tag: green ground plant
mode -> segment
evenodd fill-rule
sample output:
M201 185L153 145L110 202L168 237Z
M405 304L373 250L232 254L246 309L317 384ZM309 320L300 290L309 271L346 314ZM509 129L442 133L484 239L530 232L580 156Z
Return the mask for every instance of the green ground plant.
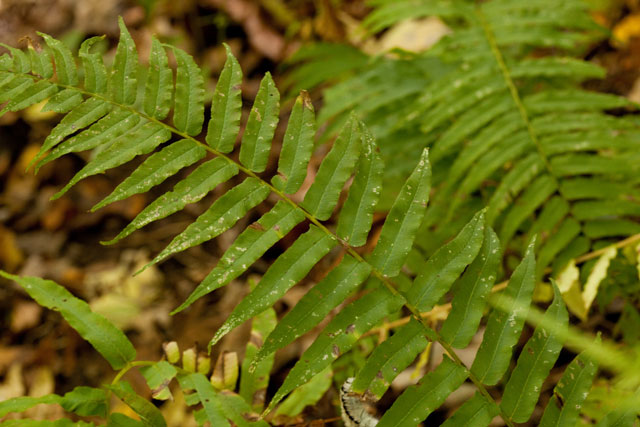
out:
M166 398L172 380L186 393L197 423L215 426L265 426L277 421L274 414L295 415L307 404L313 404L331 384L331 374L342 385L341 410L345 425L414 426L424 420L466 381L478 391L442 425L488 425L497 415L508 425L530 421L545 381L564 347L578 354L555 385L553 397L537 421L542 426L576 425L599 366L617 376L627 399L595 416L601 426L634 425L638 406L633 393L639 384L640 370L635 353L571 328L561 288L551 281L552 301L544 313L531 305L535 287L552 258L587 233L580 231L554 245L542 232L556 230L552 235L566 236L563 224L570 222L583 230L591 219L578 214L588 209L564 192L575 174L592 180L577 189L599 190L620 184L618 165L625 177L637 154L597 125L605 122L628 123L601 111L626 105L626 100L562 88L531 95L543 118L558 112L580 116L559 121L577 132L596 132L586 144L541 140L526 109L529 98L521 98L496 50L508 31L483 40L482 31L489 32L482 16L512 3L492 1L477 6L464 2L448 2L447 17L471 19L481 26L459 31L434 51L444 55L454 43L467 60L434 86L441 91L424 90L423 107L411 106L422 121L421 131L435 135L431 149L421 148L390 206L372 251L366 250L383 186L384 164L371 131L354 114L347 117L299 203L293 198L307 177L316 134L315 111L306 92L300 93L293 106L274 169L268 162L280 113L280 95L268 73L261 83L240 141L242 70L230 50L213 95L210 120L204 133L205 95L203 73L187 53L153 39L145 82L137 81L139 62L135 44L121 20L120 40L112 66L107 70L100 55L91 51L98 38L87 39L79 50L80 68L73 53L59 41L44 34L45 49L15 50L0 58L0 101L5 103L3 111L18 111L48 99L44 109L64 115L45 141L33 164L36 169L66 154L94 150L92 158L54 198L61 196L80 180L120 166L140 156L149 155L113 192L92 209L147 191L187 166L198 165L189 175L149 205L107 245L124 238L141 227L179 211L225 183L228 189L151 261L150 265L223 234L262 203L270 210L242 231L206 278L173 313L185 310L195 301L244 275L270 248L297 226L304 230L276 260L218 330L212 332L210 347L248 319L264 341L247 350L236 391L233 369L226 376L209 378L210 362L198 363L193 353L169 348L166 361L136 361L136 351L123 332L60 286L48 280L0 273L18 284L41 305L57 311L110 363L116 373L112 383L102 387L80 387L62 396L11 399L0 403L0 417L42 403L57 404L85 420L32 421L30 425L64 425L161 426L166 424L156 404L140 397L122 377L130 369L140 369L157 399ZM501 180L509 185L497 202L473 210L440 246L427 251L413 251L414 244L426 238L436 212L445 224L451 216L438 205L428 208L431 193L450 195L448 174L433 175L438 187L432 189L432 167L450 156L451 166L466 152L460 147L480 147L478 156L498 157L518 170L532 162L538 166L515 183L509 170ZM366 415L361 406L366 397L380 399L396 376L411 364L432 343L438 343L446 353L441 363L412 386L407 387L379 419ZM313 329L335 309L336 313L297 362L273 396L262 401L274 353ZM595 68L575 60L525 62L523 77L545 75L551 83L593 76ZM276 319L272 306L326 257L335 265L283 318ZM500 138L492 142L462 142L506 116L513 107L515 155L505 160ZM527 241L509 279L495 299L490 292L500 276L504 250L512 245L516 231ZM485 103L503 105L503 110L486 106L472 114L465 94L483 93L493 86L500 96ZM455 350L467 347L485 319L484 337L471 366L465 366ZM451 300L451 310L439 330L425 315L446 300ZM377 341L370 330L405 315L411 318L398 324L388 339ZM553 28L539 39L568 44L578 36ZM137 420L109 409L114 394L139 415ZM536 328L517 358L514 352L527 321ZM362 341L375 342L360 363L352 363ZM504 214L506 193L516 199L522 190L521 200ZM594 197L606 217L613 202ZM494 54L495 65L474 64L487 54ZM525 231L519 228L538 209L542 211ZM557 157L546 157L545 144L556 148ZM175 74L169 66L168 51L176 58ZM558 164L577 173L556 174ZM474 191L477 187L456 185L452 189ZM629 144L636 144L630 134L620 131ZM510 20L521 15L507 7ZM479 74L467 80L469 67ZM482 120L482 113L502 111ZM528 1L533 9L545 1ZM452 125L452 113L463 113ZM1 425L23 425L23 419ZM537 25L537 15L525 16ZM623 209L615 215L634 214Z

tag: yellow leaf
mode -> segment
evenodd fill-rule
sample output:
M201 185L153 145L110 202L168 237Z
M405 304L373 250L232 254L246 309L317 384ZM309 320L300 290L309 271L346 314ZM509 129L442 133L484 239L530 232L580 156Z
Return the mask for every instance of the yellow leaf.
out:
M610 246L598 260L592 270L588 278L584 288L583 295L585 310L588 311L597 294L599 286L603 279L606 277L610 262L617 254L617 250L614 246Z
M575 264L575 260L571 260L563 270L559 274L557 278L558 287L562 295L564 301L569 311L583 321L585 321L587 317L587 311L585 308L579 278L579 270Z

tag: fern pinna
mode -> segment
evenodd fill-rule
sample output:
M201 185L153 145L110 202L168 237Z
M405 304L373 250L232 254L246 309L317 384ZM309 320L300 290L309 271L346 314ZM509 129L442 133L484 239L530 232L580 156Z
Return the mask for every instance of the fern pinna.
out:
M141 155L152 153L95 209L149 189L188 166L205 160L173 188L146 207L110 244L201 199L219 185L242 173L244 180L229 189L155 257L151 265L222 234L273 194L278 200L265 215L242 231L215 267L174 314L246 272L265 252L297 226L304 223L305 231L275 261L211 339L210 347L238 325L264 313L326 256L336 260L335 265L280 321L260 331L266 336L262 345L251 350L243 366L240 394L218 392L202 371L197 373L193 356L184 357L182 369L169 364L134 361L136 355L127 339L61 287L49 281L1 274L20 283L39 303L59 311L120 372L106 391L116 395L140 415L142 425L165 425L156 407L136 394L120 376L130 368L145 365L144 375L152 389L177 377L181 389L191 392L186 403L203 405L195 420L213 425L266 425L255 412L264 409L253 393L264 388L273 353L312 329L351 295L356 297L339 310L289 373L262 415L270 412L288 395L329 370L333 362L350 351L364 334L385 319L407 311L413 318L374 350L352 380L348 392L359 398L364 392L380 398L395 377L431 342L441 343L449 356L415 386L408 387L379 420L369 417L367 423L382 426L415 426L443 403L446 397L468 379L479 392L459 409L445 425L460 425L460 419L473 425L487 425L496 414L509 425L530 419L542 386L562 347L568 316L558 292L506 382L503 398L496 400L489 388L499 383L509 368L512 352L522 332L536 281L535 238L531 243L500 299L513 307L507 311L496 309L489 315L484 339L472 366L466 367L453 349L466 347L477 331L501 260L499 238L487 223L494 210L479 210L453 239L421 264L414 279L402 271L426 212L430 189L431 171L427 149L423 151L387 215L372 253L363 255L360 249L367 242L381 189L383 166L373 137L354 116L348 120L319 167L300 204L289 196L299 191L306 177L316 132L313 106L304 91L297 99L290 115L275 173L268 181L265 172L279 113L279 94L270 75L264 77L247 121L237 160L232 155L240 128L242 74L238 63L227 46L227 59L215 90L204 142L199 139L204 123L204 82L201 70L187 53L153 39L143 99L137 99L137 51L131 36L120 20L121 36L111 70L91 48L98 38L86 40L79 51L85 85L80 84L74 56L63 43L44 34L46 49L25 52L15 49L0 58L0 100L6 103L3 111L16 111L48 99L44 109L65 115L47 138L34 162L36 169L67 153L95 150L95 155L55 197L59 197L81 179L113 169ZM542 417L540 425L569 425L576 420L597 367L592 353L577 358L554 390L561 403L552 401ZM454 287L451 313L438 333L420 314L431 309ZM78 395L49 398L80 415L106 415L108 393L101 393L90 411L82 403L71 404ZM0 415L41 401L12 400L0 403ZM346 423L359 424L363 418L344 407ZM177 65L174 77L168 63L167 49L173 52ZM122 425L124 415L110 414L109 425ZM352 178L343 203L338 207L345 184ZM335 229L327 219L338 217Z
M374 58L354 76L326 90L321 120L346 116L345 112L354 109L368 122L375 124L372 128L392 169L387 172L389 182L403 175L407 157L430 145L436 191L424 226L441 237L420 245L428 254L453 235L480 206L488 206L487 221L497 231L503 246L521 253L532 235L540 235L537 249L539 278L548 267L557 274L571 259L640 231L638 195L638 124L636 118L622 113L636 110L632 103L621 97L587 91L581 87L581 82L604 77L604 69L578 58L590 42L606 34L591 18L585 1L575 0L559 2L548 0L491 0L486 2L414 0L372 0L373 12L365 19L365 26L374 33L407 19L439 15L452 29L434 48L421 53L397 53L394 58ZM300 54L304 67L319 65ZM300 80L308 74L293 71L292 79ZM394 149L399 140L403 142L403 150Z

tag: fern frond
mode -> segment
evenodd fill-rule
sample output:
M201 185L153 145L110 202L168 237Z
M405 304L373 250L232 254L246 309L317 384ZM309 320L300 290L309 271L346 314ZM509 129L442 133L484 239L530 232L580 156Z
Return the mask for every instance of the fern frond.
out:
M436 97L417 100L428 114L408 119L414 128L440 132L431 152L442 162L479 130L506 113L522 119L504 135L510 146L499 138L482 145L468 143L469 176L448 182L445 174L433 175L440 194L473 193L488 175L480 179L477 164L493 172L523 158L528 162L509 182L522 188L515 195L511 186L500 193L505 197L519 197L522 201L504 213L508 203L475 212L453 239L416 268L413 281L403 269L419 236L430 195L432 170L428 150L423 148L386 217L373 252L364 255L354 249L367 243L381 191L382 161L371 134L355 116L348 118L319 167L300 204L288 196L299 191L306 180L316 134L315 113L308 95L303 91L292 108L275 174L266 167L279 114L278 91L269 75L262 82L240 144L239 161L232 156L240 129L242 72L228 45L226 63L216 86L204 143L198 139L204 125L204 83L201 70L187 53L153 40L143 99L136 99L138 60L135 45L121 20L121 37L111 71L90 50L97 39L83 43L80 56L88 72L81 88L74 58L60 42L45 36L55 64L55 78L39 60L28 61L22 52L0 61L0 88L11 109L52 97L52 109L67 113L41 146L38 167L66 154L97 148L96 154L55 197L60 197L81 179L113 169L143 155L150 155L95 209L151 189L179 171L203 160L189 175L149 205L108 244L116 242L144 226L179 211L238 175L242 175L155 257L150 265L211 239L230 229L257 206L278 199L268 212L240 233L215 267L175 313L248 271L253 263L298 225L302 233L273 263L212 337L210 347L239 325L267 311L327 256L338 262L270 332L260 347L251 349L243 367L242 396L217 392L203 374L184 369L175 374L191 405L202 404L196 420L214 425L250 425L242 416L263 406L247 401L266 384L250 381L255 372L267 372L273 353L315 327L350 295L358 295L334 316L289 373L268 406L267 412L304 384L328 371L334 361L352 349L361 337L385 319L406 310L415 318L371 354L353 382L355 392L367 390L380 397L401 368L407 367L429 342L439 342L451 357L404 392L381 419L379 425L412 425L425 418L468 378L480 394L460 409L461 415L473 410L481 421L499 412L508 425L528 416L540 379L546 377L553 354L541 354L559 345L542 328L537 331L530 345L534 360L522 357L512 377L514 388L525 375L526 401L497 405L487 388L502 380L523 328L536 279L535 244L531 242L502 297L516 302L509 313L496 308L489 317L485 337L471 369L466 368L452 347L465 345L477 331L490 287L496 279L501 254L499 241L490 224L496 223L501 237L510 237L552 196L556 210L540 216L536 231L547 231L561 221L568 224L552 246L549 238L539 251L545 263L577 241L576 227L615 211L619 216L636 215L635 207L627 203L584 205L584 191L576 175L624 185L624 180L609 179L618 166L632 162L622 155L594 156L581 151L611 150L600 124L626 122L598 112L583 113L578 101L595 100L603 108L623 105L617 100L559 93L518 104L511 81L495 73L501 63L481 67L471 82L459 85L470 97L443 87ZM121 381L110 389L151 425L163 425L154 406L142 401ZM453 289L454 313L440 334L420 314L432 308ZM563 67L524 65L521 78L561 79ZM508 43L545 46L544 34L515 31ZM549 119L552 107L584 118L579 124L557 126ZM585 146L555 137L576 130L597 135ZM443 45L471 40L477 46L479 28L471 28ZM474 21L478 10L464 7L462 14L451 8L451 17ZM564 307L559 299L548 311L548 317L563 322ZM173 373L148 370L149 381L167 380ZM521 112L529 104L545 113L531 120ZM574 186L574 198L566 198L559 189L565 180ZM562 47L581 38L572 33L558 36ZM168 66L167 48L173 52L177 65L175 76ZM496 33L511 34L513 23L498 23ZM590 76L594 69L569 62L569 66ZM550 411L547 419L572 418L573 412L556 415ZM483 114L472 117L468 110L482 105ZM463 127L448 124L458 113ZM572 390L585 389L588 375ZM465 66L453 71L456 77L464 77ZM337 231L327 220L338 217ZM547 146L555 155L540 155ZM537 126L542 129L539 137L530 130ZM533 19L525 13L518 24ZM367 293L355 294L364 283ZM342 193L347 192L344 204L339 204ZM127 352L124 364L134 358Z

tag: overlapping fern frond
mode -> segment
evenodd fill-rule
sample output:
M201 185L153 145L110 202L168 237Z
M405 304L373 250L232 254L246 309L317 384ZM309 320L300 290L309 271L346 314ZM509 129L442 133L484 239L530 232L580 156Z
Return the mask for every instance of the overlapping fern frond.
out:
M326 90L323 120L353 107L376 126L372 128L389 162L401 170L407 160L393 158L393 153L430 146L436 192L425 227L438 229L443 241L449 238L479 206L488 206L487 222L495 227L502 243L520 251L532 235L539 234L539 274L552 265L556 272L574 257L640 231L638 193L638 149L640 128L634 117L612 114L636 109L625 98L582 90L581 82L605 76L602 68L574 57L603 32L593 21L581 0L558 2L547 0L524 1L495 0L479 3L461 1L397 1L373 0L374 9L365 22L374 33L405 19L436 15L448 22L453 31L429 51L398 59L380 58L369 70ZM368 102L372 95L352 96L364 86L375 92L377 102ZM394 149L400 143L404 150Z
M358 296L340 310L300 358L268 405L270 411L288 394L309 381L350 350L365 333L385 319L406 310L414 318L375 349L354 378L349 393L369 392L380 398L396 375L409 365L430 341L442 344L450 355L417 385L407 388L379 421L378 426L410 426L424 419L467 379L475 384L479 394L463 405L448 425L455 425L461 417L486 426L497 413L509 424L529 420L545 380L562 347L568 316L558 293L506 383L507 392L499 405L487 389L500 381L509 368L513 350L521 334L535 285L536 265L532 242L502 296L511 310L494 309L489 317L484 339L472 367L466 368L453 350L467 345L478 329L490 290L497 277L501 249L498 237L489 225L497 214L495 207L477 212L452 241L421 263L413 279L402 270L416 238L429 201L431 171L428 152L424 150L389 211L372 253L362 255L359 250L368 240L381 189L382 160L366 127L353 117L348 119L319 168L301 203L295 203L289 195L298 192L306 177L315 137L314 108L304 92L298 97L291 113L275 171L266 171L279 111L279 94L269 74L263 79L246 124L237 159L233 154L240 125L242 71L227 47L227 60L216 87L204 141L200 140L205 114L203 75L191 57L179 49L153 41L143 99L137 99L137 52L132 39L121 21L121 36L112 68L106 69L100 56L90 51L95 38L84 41L79 54L83 64L84 85L80 85L74 55L60 42L43 34L47 49L25 53L15 49L0 58L0 100L6 103L4 111L15 111L48 99L45 109L65 114L44 142L35 167L69 153L95 149L95 155L55 197L59 197L81 179L115 168L137 157L153 152L106 198L93 209L148 190L187 166L201 162L193 172L145 208L112 242L200 200L219 185L240 174L245 179L229 188L152 260L152 264L220 235L273 195L278 200L261 218L243 230L207 277L176 311L184 310L197 299L225 285L247 271L264 253L297 226L304 223L305 231L270 266L254 289L242 300L211 340L211 346L240 324L266 311L324 258L332 257L336 265L274 326L244 372L265 369L261 362L316 326L351 295ZM565 404L549 404L541 425L565 425L564 420L576 419L597 366L590 356L582 355L571 365L555 391ZM182 389L196 391L190 402L204 405L198 420L224 426L228 417L239 425L252 425L251 417L242 416L253 402L238 403L227 395L217 396L203 376L180 376ZM75 318L81 304L68 302L71 296L46 281L4 275L17 281L42 304L60 310L81 325L87 313ZM453 288L453 309L440 333L419 315L432 308ZM124 385L115 385L109 388L137 411L149 410ZM113 368L129 367L136 353L114 355ZM177 65L175 77L168 64L167 49L173 52ZM439 142L432 148L439 159L447 153ZM339 206L341 192L346 191L346 200ZM337 216L337 227L327 220ZM346 408L348 418L358 417Z

